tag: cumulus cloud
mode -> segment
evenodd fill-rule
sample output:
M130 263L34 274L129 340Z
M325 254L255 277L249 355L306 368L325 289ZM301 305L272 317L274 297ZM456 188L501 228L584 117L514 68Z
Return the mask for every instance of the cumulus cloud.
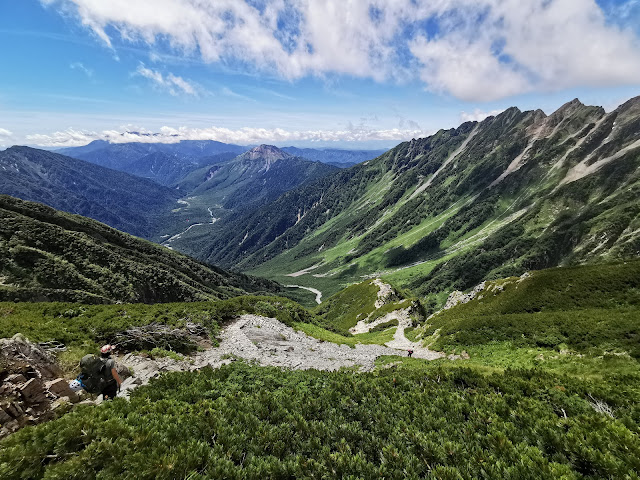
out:
M14 134L12 132L6 129L2 128L0 128L0 137L10 137Z
M195 85L184 79L171 73L165 76L159 71L145 67L144 64L140 64L134 73L134 75L138 75L151 80L154 85L169 92L172 96L178 96L180 93L195 96L199 96Z
M208 2L196 0L40 0L73 14L111 49L115 37L125 42L145 43L152 49L168 44L174 53L189 55L210 63L233 63L249 69L268 71L291 80L310 75L340 74L383 81L407 81L420 78L429 90L449 94L464 100L487 101L533 91L550 91L579 86L637 85L640 77L640 47L637 32L607 17L595 0L363 0L292 0L220 0Z
M472 113L466 112L461 112L460 117L461 122L480 122L485 119L491 116L496 116L505 110L494 110L485 112L478 109L475 109Z
M183 140L213 140L222 142L246 145L260 143L279 143L304 141L311 142L327 142L350 141L357 142L378 140L399 142L431 134L431 131L404 129L375 129L362 125L355 126L351 125L341 130L310 130L292 131L278 128L272 129L246 127L238 129L232 129L214 126L202 128L164 126L157 132L151 132L143 128L129 126L125 128L100 131L88 131L69 129L48 134L34 134L25 136L31 144L49 147L65 147L86 145L94 140L106 140L112 143L140 142L145 143L177 143Z

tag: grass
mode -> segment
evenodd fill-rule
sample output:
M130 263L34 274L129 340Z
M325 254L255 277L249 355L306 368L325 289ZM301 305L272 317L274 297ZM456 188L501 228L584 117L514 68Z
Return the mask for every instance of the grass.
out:
M622 263L550 269L534 272L526 279L510 278L487 283L484 290L472 301L442 312L431 319L426 335L440 333L433 347L449 350L462 346L476 346L489 344L496 341L511 342L520 347L537 347L561 349L563 345L580 352L601 355L607 353L628 353L637 359L640 355L640 261Z
M149 351L149 355L153 358L168 358L172 359L176 361L181 361L185 359L184 356L176 352L156 347Z
M392 340L396 329L394 326L381 331L377 331L354 335L346 336L340 334L326 329L317 325L306 323L296 323L292 326L297 330L301 331L308 335L321 340L341 345L342 344L348 345L353 348L358 344L374 344L383 345Z
M372 281L366 281L349 287L329 298L318 307L315 312L318 316L318 320L321 325L345 336L349 334L349 329L355 326L359 320L363 320L370 314L376 310L375 303L379 289Z

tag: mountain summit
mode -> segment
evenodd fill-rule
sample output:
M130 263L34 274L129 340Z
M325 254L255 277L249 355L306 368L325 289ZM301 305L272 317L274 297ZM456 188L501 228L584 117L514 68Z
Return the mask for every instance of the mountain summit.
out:
M264 161L267 167L276 161L289 158L293 158L294 156L272 145L264 144L253 148L237 157L236 161Z

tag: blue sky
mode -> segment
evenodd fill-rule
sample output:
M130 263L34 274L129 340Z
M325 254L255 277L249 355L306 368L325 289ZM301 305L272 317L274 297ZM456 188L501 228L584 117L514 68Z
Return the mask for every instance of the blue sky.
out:
M524 110L540 108L549 113L573 98L610 109L640 93L640 0L372 0L108 0L0 0L0 32L2 71L0 78L0 147L20 143L52 148L85 144L97 138L120 142L145 139L129 132L157 133L155 140L211 139L240 144L273 143L277 145L359 148L385 147L515 106Z

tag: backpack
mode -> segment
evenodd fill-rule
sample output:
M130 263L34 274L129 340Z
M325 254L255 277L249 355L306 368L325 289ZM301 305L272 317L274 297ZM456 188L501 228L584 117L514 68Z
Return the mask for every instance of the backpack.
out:
M102 392L109 382L108 375L111 373L107 371L106 364L107 359L100 358L94 355L88 354L83 357L80 362L81 373L77 378L84 390L90 393L98 394Z

